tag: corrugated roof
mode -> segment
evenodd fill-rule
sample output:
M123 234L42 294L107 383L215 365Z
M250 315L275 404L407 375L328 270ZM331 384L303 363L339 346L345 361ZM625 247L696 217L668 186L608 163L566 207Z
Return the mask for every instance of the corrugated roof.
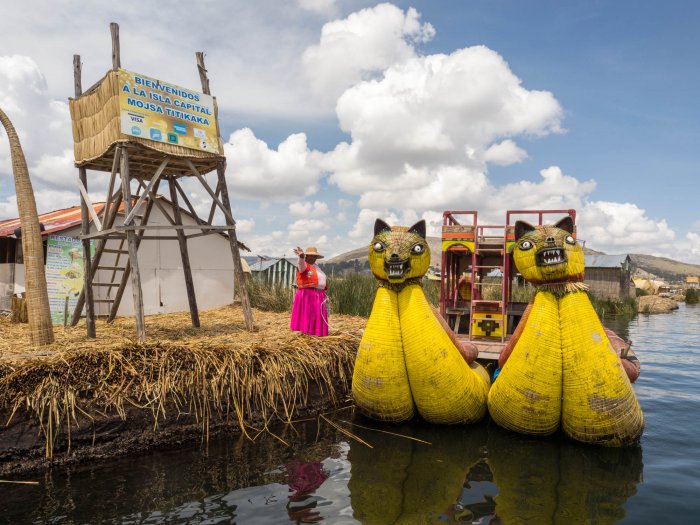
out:
M621 255L585 255L585 268L618 268L627 261L628 256L626 253Z
M43 224L45 228L41 235L46 235L60 231L62 231L81 224L81 209L79 205L74 207L57 210L39 215L39 222ZM16 229L20 227L20 222L19 218L15 218L2 221L0 221L0 237L6 237L14 235ZM95 203L94 210L99 214L104 207L104 203Z
M291 259L277 258L273 258L266 260L262 260L258 259L258 261L254 263L249 265L252 272L257 272L264 271L281 261L285 261L290 264L296 267L296 264ZM296 259L293 260L296 261Z

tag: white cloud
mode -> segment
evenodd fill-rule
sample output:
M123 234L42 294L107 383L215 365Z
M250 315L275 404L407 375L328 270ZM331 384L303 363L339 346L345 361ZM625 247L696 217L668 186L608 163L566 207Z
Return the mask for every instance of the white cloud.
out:
M76 193L71 191L59 191L51 189L35 189L34 194L39 214L55 210L72 207L78 205L79 201L77 200ZM15 218L19 216L15 194L0 201L0 218L6 219L11 218Z
M265 142L257 138L249 127L233 132L224 147L228 161L227 180L232 192L239 197L254 199L266 199L280 201L288 201L311 195L317 191L321 170L313 165L306 141L306 135L302 133L291 135L279 145L277 150L271 150Z
M54 187L66 189L70 177L77 178L76 172L72 165L72 133L68 105L64 102L52 99L48 92L46 79L33 59L26 56L14 55L12 56L0 56L0 105L11 121L18 134L32 180L41 189L41 179L53 181ZM0 179L12 176L9 146L6 134L0 130Z
M328 205L325 202L317 201L312 202L304 201L302 202L294 202L289 205L289 211L291 215L298 217L309 217L311 216L316 217L328 215L329 211Z
M550 92L526 90L500 55L483 46L475 46L444 55L408 58L389 67L381 80L363 81L346 90L338 101L337 110L341 128L352 136L352 143L340 143L334 150L319 159L319 164L332 174L330 180L343 191L361 196L360 206L440 206L451 202L457 194L464 195L487 184L484 178L488 161L504 164L521 161L527 154L509 138L518 135L542 135L561 131L562 108Z
M351 14L347 18L330 22L323 26L319 44L311 46L304 52L302 59L307 77L315 92L326 100L333 102L344 89L369 76L376 75L393 64L415 56L414 44L430 41L436 32L430 24L420 22L420 15L414 8L409 8L405 13L394 5L383 3L371 8L363 9Z
M330 15L335 13L336 9L336 0L297 0L297 3L302 9L324 15Z
M674 249L675 234L669 227L665 220L655 220L648 217L645 210L634 204L602 201L591 201L579 210L580 223L582 227L579 231L579 236L588 241L587 245L607 253L642 253L659 255Z
M252 232L255 226L255 221L252 219L236 219L236 229L237 233L247 233Z
M296 232L301 233L310 234L316 232L327 230L329 229L328 223L319 219L311 219L306 218L302 219L298 219L288 226L288 231L294 233Z
M516 143L509 139L506 139L500 143L490 146L484 153L484 160L488 163L492 163L497 165L504 166L519 163L528 158L527 152L519 147Z

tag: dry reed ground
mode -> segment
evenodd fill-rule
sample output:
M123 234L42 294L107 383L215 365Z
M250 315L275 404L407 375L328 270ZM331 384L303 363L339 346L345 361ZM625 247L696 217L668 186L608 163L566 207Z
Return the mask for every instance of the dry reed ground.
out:
M97 321L97 339L87 339L83 322L75 328L56 327L56 342L45 347L31 348L28 326L9 323L9 318L0 318L0 419L0 463L22 448L17 444L25 438L28 430L9 432L21 421L22 426L33 425L40 430L42 455L52 461L57 450L71 456L71 437L92 428L94 445L96 428L102 422L147 417L153 433L176 420L196 425L203 439L207 439L212 425L236 427L252 438L274 422L290 422L308 413L311 408L338 406L347 400L354 358L366 319L339 315L331 316L329 337L317 338L289 331L289 314L254 311L256 331L245 331L241 306L227 306L200 313L202 328L192 328L189 313L155 315L146 317L147 342L136 341L133 318L120 318L110 325Z

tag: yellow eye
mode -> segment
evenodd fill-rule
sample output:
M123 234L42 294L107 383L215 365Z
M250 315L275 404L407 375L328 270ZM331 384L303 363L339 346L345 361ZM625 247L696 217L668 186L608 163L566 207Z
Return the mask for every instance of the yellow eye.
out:
M413 255L418 255L422 254L425 250L425 247L421 244L417 244L413 246L412 250L411 250Z
M567 236L565 240L567 243L572 245L576 243L575 239L570 235L568 236Z
M520 249L524 251L530 250L534 245L531 241L527 240L523 240L519 245Z
M373 247L373 248L375 251L376 252L380 252L384 251L385 248L383 244L379 242L376 242Z

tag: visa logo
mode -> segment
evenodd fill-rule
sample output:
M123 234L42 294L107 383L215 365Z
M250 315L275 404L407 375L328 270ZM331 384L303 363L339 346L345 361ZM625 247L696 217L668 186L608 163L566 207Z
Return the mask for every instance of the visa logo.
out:
M162 141L162 131L156 128L150 128L149 133L150 131L150 138L153 140Z
M183 124L178 123L174 123L173 126L175 133L183 134L187 134L187 129L185 125Z
M141 124L145 123L144 122L144 117L143 117L139 115L129 113L129 118L132 123Z

